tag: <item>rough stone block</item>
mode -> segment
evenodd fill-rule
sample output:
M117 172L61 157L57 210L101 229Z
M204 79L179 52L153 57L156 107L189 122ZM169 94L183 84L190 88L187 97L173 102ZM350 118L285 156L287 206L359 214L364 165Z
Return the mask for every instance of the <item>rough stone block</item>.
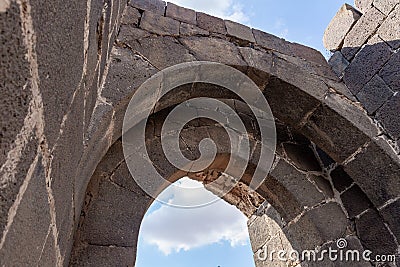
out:
M124 25L129 25L138 26L139 21L141 17L141 15L139 11L135 8L132 7L128 5L125 9L121 20L121 24Z
M377 208L383 205L388 201L400 195L400 163L392 148L383 140L379 140L371 143L362 151L355 156L354 159L345 165L344 169L353 179Z
M365 13L372 5L373 0L355 0L354 3L356 7L357 8L363 13Z
M400 239L400 223L399 225L400 219L400 199L399 199L384 207L380 212L381 216L382 216L389 227L398 240Z
M206 36L210 34L209 32L198 27L190 24L184 23L182 22L180 25L180 36L190 36L199 35Z
M113 266L120 267L133 266L135 261L136 249L133 247L120 247L112 246L92 245L88 245L84 249L78 256L78 257L71 262L70 266L78 267L79 266Z
M394 49L396 49L400 47L400 3L389 15L382 24L379 29L377 33L381 39L382 38L385 41ZM386 2L389 0L382 0L382 2Z
M257 44L267 49L269 49L274 50L287 55L292 55L292 51L290 47L288 42L281 38L275 36L271 34L263 32L259 30L253 29L253 33Z
M344 171L342 166L339 166L332 171L330 175L332 180L332 182L336 190L340 192L344 191L347 188L351 186L354 182L348 174Z
M255 39L253 35L252 29L244 25L234 22L227 20L226 19L225 23L228 35L244 40L254 43L255 41Z
M395 139L396 140L400 138L400 115L399 117L400 111L400 94L396 93L377 113L377 117L391 137Z
M382 67L385 64L392 54L389 46L381 40L375 36L374 40L366 45L357 55L348 67L346 68L343 79L347 86L353 94L357 94L365 85Z
M42 249L45 244L48 231L51 222L50 215L50 209L48 201L48 197L46 188L45 173L45 168L42 163L42 157L38 156L37 162L32 167L31 179L27 187L24 196L20 202L14 218L5 238L4 242L0 251L0 261L2 265L13 266L29 266L34 262L38 262Z
M309 179L314 183L321 192L323 192L326 198L332 198L334 197L334 193L330 183L327 179L321 176L313 175L309 175Z
M197 19L197 26L207 31L221 34L225 34L227 33L224 20L207 14L199 12L196 13Z
M168 2L167 5L166 12L166 16L175 19L179 21L188 23L193 25L197 25L196 16L196 12L193 10L175 5L175 4Z
M342 77L343 74L348 65L350 64L342 54L340 51L336 51L331 57L328 61L332 69L338 77Z
M367 41L367 40L376 30L385 17L380 11L373 7L369 8L363 16L359 19L350 31L346 36L344 40L343 48L341 50L343 54L348 60L352 59L357 52Z
M263 216L257 216L255 220L248 226L249 236L251 241L252 251L256 251L262 247L265 243L269 241L281 231L281 229L279 225L272 219L266 215L261 215Z
M287 155L291 161L293 161L296 166L297 167L305 171L321 171L321 167L312 150L308 145L302 145L290 143L283 143L283 147Z
M386 15L390 15L389 14L393 9L396 5L397 4L399 4L398 0L374 0L373 3L373 5L383 13Z
M400 67L399 69L400 61L400 52L398 51L397 53L393 54L389 60L380 71L379 74L386 83L392 90L393 91L400 91Z
M341 194L341 198L342 202L348 213L350 219L351 219L365 211L372 206L372 204L369 200L365 193L355 184L343 193Z
M328 66L328 64L325 58L320 51L319 51L315 49L301 44L295 43L289 43L289 46L291 50L293 56L301 58L323 66Z
M242 60L237 47L231 43L227 41L220 39L203 37L184 37L186 38L181 38L181 42L191 51L192 51L197 60L205 60L227 64L233 66L246 66L246 63Z
M339 10L329 24L324 33L323 39L324 47L329 50L332 51L340 50L342 47L343 41L345 37L352 27L360 17L360 13L351 6L345 3Z
M369 114L372 114L388 100L393 94L393 92L378 75L375 75L373 79L356 95L358 100L361 102Z
M359 236L364 247L372 251L373 255L380 254L393 254L396 252L397 246L395 241L393 237L387 229L382 219L379 215L375 210L370 210L364 214L358 219L356 219L356 227L358 235Z
M149 11L163 16L165 12L166 3L164 1L158 0L131 0L129 4L133 7L146 11Z
M140 22L140 28L141 28L147 31L155 33L161 35L173 35L178 36L179 34L179 29L180 23L177 21L168 17L164 17L159 15L158 14L147 11L145 11Z

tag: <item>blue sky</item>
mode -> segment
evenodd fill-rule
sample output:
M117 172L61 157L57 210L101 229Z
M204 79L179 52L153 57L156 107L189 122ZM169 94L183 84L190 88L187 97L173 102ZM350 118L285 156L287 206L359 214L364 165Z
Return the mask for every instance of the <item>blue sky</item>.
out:
M234 207L221 200L211 205L196 209L183 209L175 208L154 202L148 211L142 223L139 238L136 267L245 267L253 267L254 263L247 232L246 219L243 214ZM329 57L329 52L325 50L322 44L322 38L325 28L344 2L352 5L352 2L341 0L218 0L170 0L170 2L220 17L233 20L273 34L292 42L300 43L318 49L324 56ZM181 203L189 195L181 195L177 193L171 198L171 202L177 201ZM183 180L182 185L197 185L192 181ZM210 193L204 190L199 193L205 196ZM203 197L198 195L193 197ZM186 199L189 203L191 199Z

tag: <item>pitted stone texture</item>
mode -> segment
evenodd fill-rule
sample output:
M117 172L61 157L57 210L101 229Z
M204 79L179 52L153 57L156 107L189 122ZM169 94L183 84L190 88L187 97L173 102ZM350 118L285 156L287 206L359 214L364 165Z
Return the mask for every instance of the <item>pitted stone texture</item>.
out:
M1 30L0 41L0 86L1 90L0 95L0 112L1 116L0 123L0 167L5 162L9 151L14 146L15 138L20 131L24 124L24 118L28 115L29 103L32 97L29 68L29 62L25 56L27 52L24 43L24 37L22 36L20 12L17 2L11 2L10 6L6 12L0 14L0 26Z
M355 0L354 3L356 8L360 10L363 13L365 13L372 5L373 0Z
M346 69L343 79L346 84L350 90L353 94L357 94L372 77L378 72L391 56L391 50L389 46L377 37L375 37L372 42L369 42L357 55L351 63Z
M297 57L319 64L323 66L328 66L327 62L325 58L320 51L319 51L315 49L301 44L295 43L289 43L289 46L292 52L291 56Z
M400 91L400 67L399 69L400 61L400 52L398 51L397 53L393 54L389 60L380 71L379 74L389 87L394 91Z
M350 63L345 58L340 51L336 51L331 57L328 62L332 68L332 69L338 77L342 77L344 71Z
M191 37L187 37L185 38L181 38L180 40L194 55L198 60L204 60L223 63L225 64L237 66L246 66L246 64L239 55L239 51L237 47L231 43L227 41L221 39L213 38Z
M324 194L326 198L332 198L334 197L334 193L330 183L327 179L322 176L313 175L309 175L309 180L313 182L320 191Z
M372 142L364 149L354 157L354 159L347 164L344 169L361 188L376 207L379 207L383 205L388 201L399 196L400 194L400 164L397 156L389 145L382 140ZM390 166L387 162L391 162Z
M0 252L0 264L4 266L30 266L34 262L38 262L43 248L45 244L50 224L50 209L48 201L48 197L46 188L45 173L45 169L42 163L42 157L38 156L37 163L32 166L33 170L32 176L17 211L12 223L9 229L3 246Z
M375 75L364 87L356 96L363 105L369 114L372 114L388 100L393 94L393 92L379 76Z
M196 13L197 19L197 26L207 31L221 34L225 34L227 33L224 20L204 13L198 12Z
M377 117L389 134L390 136L396 140L400 138L400 115L399 117L400 111L400 93L396 93L379 111L378 110Z
M135 261L136 249L133 247L118 247L110 245L106 246L100 244L98 245L87 245L83 251L75 260L69 264L73 267L86 266L111 266L120 267L133 266Z
M400 223L399 225L400 217L400 198L392 203L383 208L380 212L380 213L385 221L389 226L391 230L398 240L400 239Z
M145 30L151 32L161 35L173 35L178 36L179 34L179 29L180 23L177 21L168 17L164 17L154 13L147 11L145 11L140 22L140 27Z
M83 71L84 59L84 38L86 10L87 3L80 1L72 1L55 0L53 1L31 1L33 27L35 31L36 39L36 50L40 83L40 89L42 97L44 110L44 129L49 148L53 147L60 133L60 128L64 116L69 110L74 95L78 87L82 86L81 80ZM102 33L107 35L102 39L108 43L108 33ZM59 18L57 19L48 19L51 13L51 18Z
M175 19L179 21L188 23L189 24L195 25L197 24L196 19L196 12L193 10L175 5L175 4L168 2L167 5L166 12L166 16Z
M372 251L373 255L380 254L395 254L397 246L393 237L387 229L382 219L379 215L375 210L370 210L364 214L358 219L356 219L356 227L358 236L359 236L364 247Z
M112 52L109 73L101 94L107 101L113 105L115 105L129 99L134 91L138 89L141 84L153 75L157 70L139 56L134 54L128 49L118 48L114 48Z
M268 33L263 32L259 30L253 29L253 33L257 44L267 49L269 49L277 51L287 55L291 55L291 50L289 46L289 43L284 40L285 39L280 38Z
M397 6L390 14L385 20L380 27L377 33L381 38L385 41L394 49L396 49L400 47L400 4L397 5Z
M396 5L397 4L399 4L398 0L374 0L373 3L373 5L383 13L386 15L388 15L393 9Z
M132 42L127 42L131 47L142 55L154 66L158 69L163 69L175 65L179 63L195 61L197 59L191 54L190 54L188 49L187 49L174 38L170 36L160 37L153 36L151 37L145 38L138 40L132 40Z
M366 11L364 15L360 18L351 30L346 36L344 40L343 48L341 50L343 54L348 60L352 59L359 49L365 44L369 37L373 35L373 34L384 19L385 15L375 8L372 7Z
M158 0L131 0L130 3L130 5L137 8L145 11L149 11L163 16L165 12L165 8L166 4L164 1Z
M138 26L139 21L141 17L141 15L139 11L137 9L130 6L126 6L121 20L121 24L125 25L129 25Z
M180 36L188 36L199 35L206 36L210 34L209 32L198 27L190 24L184 23L182 22L180 25Z
M353 185L343 193L341 195L341 199L343 204L346 209L350 219L352 219L356 216L360 214L370 208L372 205L368 198L364 193L357 185Z
M345 37L352 27L360 17L360 13L348 4L344 4L339 10L329 24L324 33L323 39L324 47L329 50L333 51L340 50L342 47L343 42Z
M228 35L231 36L254 43L255 41L255 39L252 32L252 29L244 25L234 22L227 20L226 19L225 23Z

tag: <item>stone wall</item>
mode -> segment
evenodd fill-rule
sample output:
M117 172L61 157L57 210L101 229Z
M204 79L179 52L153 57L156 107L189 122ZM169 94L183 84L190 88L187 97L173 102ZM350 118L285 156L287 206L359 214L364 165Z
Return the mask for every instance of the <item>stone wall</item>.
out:
M400 122L400 72L399 68L400 62L400 4L398 0L355 0L356 9L346 4L341 8L333 19L325 32L324 41L325 47L334 53L329 62L335 72L343 81L372 118L383 128L383 133L399 154L400 134L399 130Z
M33 265L66 266L70 264L71 252L76 252L73 261L104 265L124 254L128 263L132 261L138 227L149 202L144 194L133 195L116 186L110 177L101 177L104 186L99 188L98 170L113 174L121 162L102 163L109 159L106 154L121 153L117 148L124 114L128 101L142 83L158 71L178 63L202 60L224 63L243 72L257 84L269 102L280 128L278 158L282 158L275 166L270 178L258 192L274 207L264 211L260 208L249 223L250 233L268 232L268 221L277 213L287 224L278 224L276 237L286 235L292 247L301 247L305 237L310 245L328 245L341 236L354 240L354 245L383 252L398 253L399 242L400 162L393 149L399 133L398 64L398 3L388 1L360 2L361 13L348 6L344 7L346 24L337 23L343 30L333 50L338 50L330 61L334 71L318 51L245 26L157 0L105 1L68 1L0 0L1 46L1 123L0 162L0 265L22 266ZM115 211L129 222L129 215L138 216L134 226L118 233L120 237L128 236L133 238L124 250L106 242L96 243L103 233L114 233L113 225L101 224L114 212L103 205L108 201L118 210L121 202L131 201L136 204L126 210ZM191 97L205 96L238 101L233 95L219 88L197 85L160 101L155 110L156 116ZM302 190L308 188L322 197L309 200ZM336 230L330 228L335 216L343 219ZM89 208L93 205L110 212L102 215ZM94 193L93 201L85 202L92 192L103 192L100 198ZM290 183L285 176L302 180L303 184ZM160 169L168 175L177 171L168 167ZM234 108L239 113L244 113L239 101ZM315 174L315 158L319 158L320 168ZM295 229L291 235L285 232L292 223ZM92 211L95 219L84 216ZM277 196L267 188L276 188ZM253 243L254 253L260 248ZM357 99L366 106L364 111ZM131 180L127 172L123 178ZM374 121L382 125L380 130Z

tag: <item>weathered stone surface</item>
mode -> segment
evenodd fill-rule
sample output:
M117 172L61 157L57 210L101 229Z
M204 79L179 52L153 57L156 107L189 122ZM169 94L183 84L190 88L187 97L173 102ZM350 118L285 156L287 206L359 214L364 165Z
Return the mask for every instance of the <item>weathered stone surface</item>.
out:
M133 41L128 43L133 49L137 51L142 55L154 66L158 69L163 69L167 67L175 65L179 63L195 61L197 59L189 53L189 51L174 38L169 36L162 37L158 37L152 36L153 37L144 38L137 42Z
M249 236L251 241L252 251L256 251L278 234L281 230L280 226L272 219L266 215L257 216L255 220L248 226Z
M315 49L301 44L295 43L289 43L289 46L291 50L292 56L299 57L308 61L310 61L318 64L322 66L328 66L327 62L325 58L320 51L319 51Z
M391 230L398 240L400 239L400 223L399 225L400 217L400 199L398 199L381 210L380 213L386 223L387 223Z
M400 5L397 5L397 6L390 14L385 20L380 27L377 33L381 39L382 38L385 41L394 49L396 49L400 47ZM381 0L381 2L386 2L389 0Z
M347 164L344 169L353 179L367 195L368 197L376 207L379 207L391 199L395 198L400 195L400 180L397 178L400 177L400 164L397 156L389 145L383 140L379 140L371 143L362 151L354 157L354 159Z
M207 31L222 34L227 34L224 20L201 12L197 12L196 14L197 18L197 26Z
M356 227L358 236L359 236L364 247L372 251L373 255L380 254L394 254L396 250L397 246L393 237L387 229L378 213L374 210L370 210L364 214L358 219L356 219Z
M393 92L378 75L375 75L364 87L356 96L363 105L369 114L372 114L388 100L393 94Z
M271 171L270 176L284 187L289 193L290 191L295 202L294 205L298 205L296 209L301 210L306 206L311 207L323 201L324 197L313 185L306 177L306 175L298 171L284 160L280 160L276 167ZM278 197L285 192L280 193L271 187L270 188ZM269 184L269 182L266 183ZM270 183L273 184L273 182Z
M390 88L394 91L400 91L400 70L399 66L400 58L400 52L398 52L393 54L389 60L384 66L379 73L379 74Z
M206 36L210 34L209 32L198 27L190 24L184 23L182 22L180 25L180 36L186 36L201 35Z
M360 147L370 139L366 134L374 136L378 132L376 128L375 131L368 129L368 132L363 131L358 128L364 126L361 122L367 120L367 125L372 125L368 121L366 115L356 108L347 103L346 100L331 95L326 97L329 107L320 105L310 117L303 129L303 133L312 140L335 160L341 162L351 155ZM344 119L343 115L348 118Z
M151 32L161 35L175 35L175 36L179 35L179 29L180 23L177 21L173 19L166 17L161 16L157 14L149 12L150 11L145 11L140 22L140 27L145 30Z
M191 51L192 51L197 60L205 60L222 63L235 66L245 66L246 64L240 57L238 48L231 43L227 41L220 39L212 38L192 37L180 38L180 41Z
M252 29L244 25L234 22L227 20L225 20L225 23L228 35L231 36L244 40L251 42L255 42L255 39L252 32Z
M364 13L370 8L371 8L373 0L354 0L355 7L363 13Z
M342 166L340 166L336 168L330 173L331 179L332 177L332 182L336 190L337 190L340 192L344 191L347 188L351 186L354 182L348 174L344 171Z
M84 224L82 227L82 240L91 244L97 244L106 246L111 245L117 246L132 247L136 244L139 231L140 223L149 203L149 198L143 198L143 194L138 194L121 187L113 183L107 178L103 178L100 182L98 194L97 198L90 207L86 214Z
M400 111L400 94L396 93L377 113L377 117L391 137L395 139L396 140L400 138L400 115L399 117Z
M135 8L132 7L128 5L125 9L121 20L121 24L125 25L129 25L138 26L141 15L139 11Z
M352 59L357 52L361 47L361 46L365 44L367 40L376 30L385 17L380 11L373 7L369 8L363 16L359 19L351 30L346 36L344 40L343 48L341 50L343 54L348 60Z
M390 15L389 14L393 9L396 5L397 4L399 3L398 0L374 0L373 3L373 5L383 13L386 15Z
M360 13L351 6L345 3L339 10L329 24L324 33L323 39L324 47L329 50L334 51L342 49L343 42L345 37L352 27L360 17Z
M59 0L53 1L31 1L33 26L36 38L36 46L37 62L40 62L38 67L40 86L43 102L45 123L44 124L46 139L49 145L49 149L53 147L60 133L61 124L64 116L68 111L72 102L72 98L78 87L82 86L81 80L82 76L84 59L84 31L87 3L78 1L74 2ZM108 43L108 32L103 32L104 36L103 41ZM49 19L50 13L52 18L60 18L58 19Z
M42 164L42 157L38 155L37 163L32 166L31 180L27 186L24 197L21 201L16 214L6 236L5 241L0 252L0 262L2 265L19 266L28 266L39 260L43 246L45 245L47 235L50 224L50 212L46 187L45 174L45 170ZM16 256L15 251L18 251L18 256Z
M313 175L309 175L309 179L314 182L318 189L322 192L323 192L326 198L332 198L334 197L334 193L331 186L330 182L325 178L321 176Z
M358 186L354 184L353 186L352 186L343 193L341 194L341 198L342 202L348 213L350 219L351 219L365 211L372 206L372 204L364 193Z
M134 7L145 11L149 11L163 16L165 12L165 7L166 5L164 1L158 0L131 0L129 3L130 5Z
M338 77L342 77L344 71L350 63L344 57L340 51L336 51L330 58L328 62L332 68L332 69Z
M389 46L378 38L374 38L374 40L371 44L370 41L357 55L351 63L346 69L343 79L346 84L352 93L357 94L364 86L382 67L385 64L392 54Z
M112 266L121 267L132 266L135 261L136 249L133 247L126 247L106 246L100 245L87 245L81 254L75 259L70 264L70 266Z
M0 167L5 162L9 149L13 146L15 138L21 129L24 123L24 119L28 113L29 103L31 99L31 84L28 79L30 79L28 59L24 57L27 52L24 43L21 26L20 11L16 2L12 2L6 13L0 13L0 26L1 30L0 43L1 43L0 50L0 81L1 92L0 95L0 114L3 114L0 123Z
M38 264L40 266L56 266L57 264L57 254L55 249L53 232L50 232L45 243L44 247L39 259Z
M175 5L175 4L168 2L167 5L166 12L166 16L175 19L179 21L188 23L193 25L197 25L196 18L196 12L193 10Z
M289 46L289 43L284 40L285 39L280 38L268 33L263 32L259 30L253 29L253 33L257 44L267 49L269 49L277 51L287 55L291 55L291 50Z

